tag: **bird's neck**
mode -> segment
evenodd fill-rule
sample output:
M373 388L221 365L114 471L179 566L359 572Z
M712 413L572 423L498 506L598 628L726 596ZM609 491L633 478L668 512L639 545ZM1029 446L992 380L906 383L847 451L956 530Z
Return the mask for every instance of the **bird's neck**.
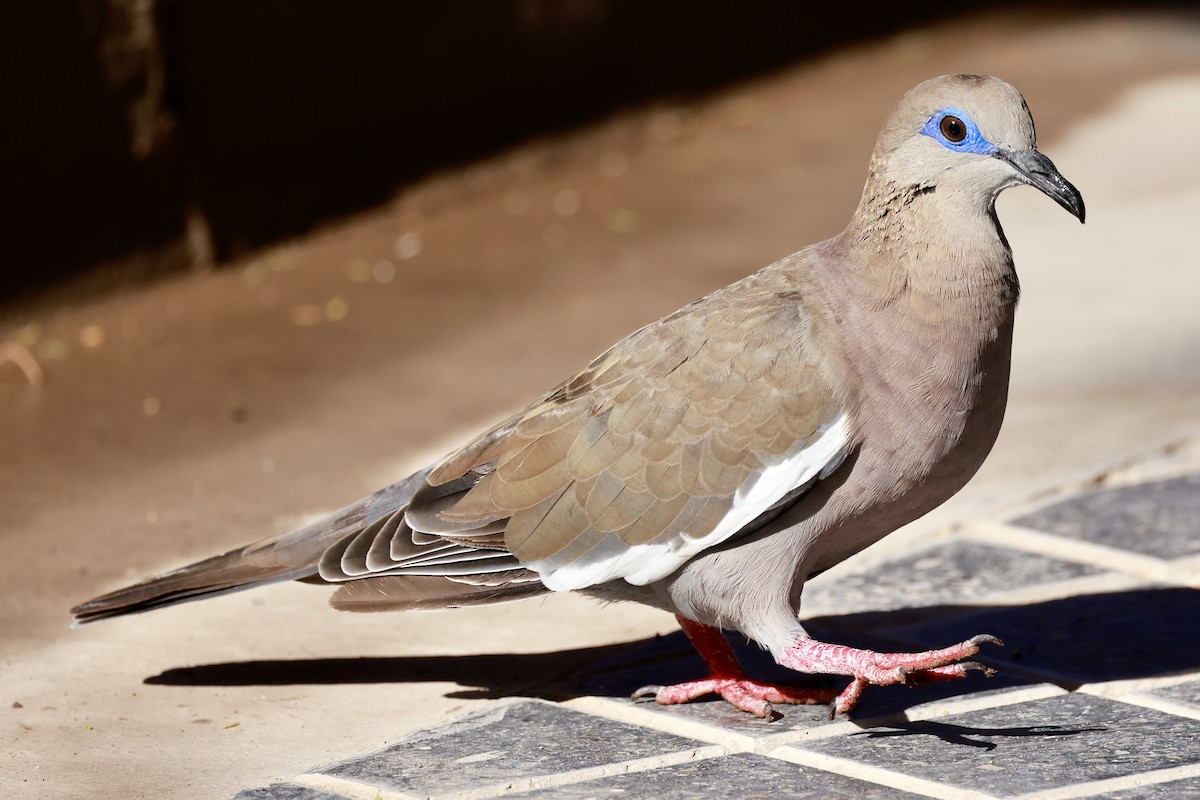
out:
M847 262L858 265L860 290L875 296L873 304L886 305L906 294L927 295L951 305L966 303L977 307L984 317L992 317L986 310L1010 312L1017 299L1018 285L1009 247L995 213L994 198L969 189L945 184L895 184L871 176L858 209L837 243L852 256Z
M820 288L830 307L838 310L833 323L835 327L852 326L856 334L843 344L849 370L860 370L865 384L886 383L879 396L924 397L934 390L924 384L931 380L944 384L945 392L962 394L954 403L964 408L972 407L977 388L971 380L985 360L996 381L1007 381L1008 343L1019 292L1010 249L997 222L991 197L981 201L940 188L880 186L877 192L870 183L859 212L843 234L828 243L832 249L820 261ZM998 383L990 389L1004 393Z

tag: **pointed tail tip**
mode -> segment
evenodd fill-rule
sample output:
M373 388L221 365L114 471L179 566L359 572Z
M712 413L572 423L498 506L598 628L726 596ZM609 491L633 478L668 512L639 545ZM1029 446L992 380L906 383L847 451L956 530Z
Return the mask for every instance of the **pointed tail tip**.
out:
M258 564L247 561L241 551L232 551L99 596L79 604L71 609L73 628L99 621L234 592L260 585L304 578L314 573L316 568L303 565L298 567L278 563Z
M145 584L139 584L91 599L70 609L72 630L95 622L147 610L179 601L166 596L144 596ZM143 595L136 600L135 595Z
M126 604L114 601L120 594L128 592L132 587L96 597L76 605L70 609L71 621L71 629L77 629L89 623L121 614Z
M138 613L174 603L179 601L171 600L142 603L102 602L104 598L96 598L76 606L70 610L71 618L70 629L77 629L93 623L131 614Z
M156 579L119 590L82 603L71 609L72 620L71 627L76 628L96 622L128 615L141 613L176 604L234 592L256 584L251 583L207 584L180 587L169 582Z
M207 567L209 562L200 562L108 592L71 607L72 627L76 628L93 622L148 610L182 601L196 594L206 594L212 591L214 582Z

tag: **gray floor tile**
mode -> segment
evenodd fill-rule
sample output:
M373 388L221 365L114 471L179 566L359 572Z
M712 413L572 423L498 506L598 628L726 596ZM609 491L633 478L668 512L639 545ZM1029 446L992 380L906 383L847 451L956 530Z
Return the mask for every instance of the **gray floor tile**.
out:
M1055 582L1102 572L1099 568L976 542L950 539L922 549L906 557L880 564L867 572L818 577L805 587L803 599L806 608L816 608L833 613L849 613L872 610L884 610L955 602L1042 583Z
M440 728L423 731L381 751L324 768L322 773L374 786L415 793L443 793L504 782L517 778L556 773L678 751L703 745L694 740L584 714L547 703L521 702L455 721Z
M1200 728L1195 721L1090 695L1072 694L952 716L936 721L907 723L802 745L802 749L859 761L905 774L983 791L1000 797L1200 762Z
M720 798L736 800L908 800L918 796L847 777L756 755L737 754L669 766L638 773L628 773L599 780L505 796L525 800L550 800L554 798L570 798L574 800L600 800L604 798L654 798L658 800L682 800Z
M245 790L234 796L231 800L346 800L344 796L292 783L278 783L266 787Z
M1066 537L1076 538L1170 560L1200 552L1200 474L1179 478L1094 492L1070 498L1014 520L1018 525Z

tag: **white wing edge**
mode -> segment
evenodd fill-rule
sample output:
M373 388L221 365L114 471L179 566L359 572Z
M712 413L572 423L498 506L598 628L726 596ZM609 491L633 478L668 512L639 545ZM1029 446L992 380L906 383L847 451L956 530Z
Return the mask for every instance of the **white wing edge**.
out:
M769 509L794 489L818 477L823 478L834 471L847 454L850 435L848 417L844 412L819 428L820 434L814 442L772 464L737 490L732 507L712 531L698 538L678 537L669 542L629 546L610 533L601 544L581 558L566 565L555 566L552 559L526 564L527 568L538 572L544 585L554 591L576 590L620 578L634 585L645 585L666 577L699 553L728 539Z

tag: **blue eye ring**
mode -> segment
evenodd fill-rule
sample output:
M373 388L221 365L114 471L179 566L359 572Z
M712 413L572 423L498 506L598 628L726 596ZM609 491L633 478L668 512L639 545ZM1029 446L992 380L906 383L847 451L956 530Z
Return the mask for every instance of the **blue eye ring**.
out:
M999 148L987 140L970 117L965 111L955 108L944 108L935 113L927 122L921 132L951 150L984 155L991 155L997 152Z

